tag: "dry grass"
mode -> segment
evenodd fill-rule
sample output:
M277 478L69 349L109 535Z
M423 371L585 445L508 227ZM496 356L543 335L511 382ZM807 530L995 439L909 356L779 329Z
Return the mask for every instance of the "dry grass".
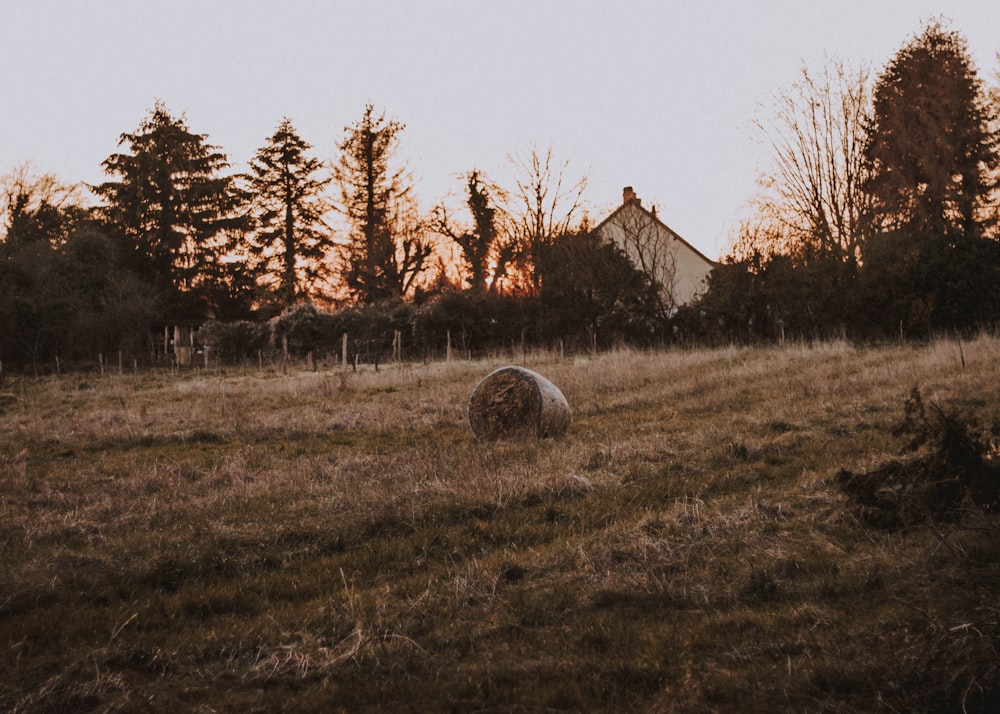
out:
M882 532L861 523L836 485L838 470L865 471L896 455L901 445L891 435L910 390L988 425L1000 420L1000 340L984 337L968 344L943 341L920 347L855 348L847 343L655 353L616 352L592 358L529 356L528 363L562 389L574 413L571 429L561 440L474 442L466 421L466 402L477 381L503 361L388 366L379 372L139 374L105 378L81 375L7 383L0 405L0 672L0 709L25 712L167 710L239 711L422 710L850 711L981 710L998 705L1000 542L995 516L972 513L963 521Z

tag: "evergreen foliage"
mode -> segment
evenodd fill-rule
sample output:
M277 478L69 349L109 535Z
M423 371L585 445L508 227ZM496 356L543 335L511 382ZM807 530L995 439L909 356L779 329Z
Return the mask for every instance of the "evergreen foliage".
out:
M934 22L898 52L880 78L875 91L873 117L865 156L872 165L867 189L874 198L876 234L867 255L863 285L869 322L886 330L898 329L922 336L941 329L966 330L996 321L1000 313L997 284L1000 265L995 233L996 205L989 205L1000 167L998 137L993 128L994 117L962 37Z
M991 130L992 115L963 37L934 22L898 52L879 78L874 95L873 116L865 154L872 168L866 189L876 200L875 210L882 232L900 232L911 238L923 234L980 238L997 217L983 213L989 193L994 185L1000 160L997 136Z
M257 262L262 279L281 306L291 306L301 297L317 297L330 273L327 265L328 253L334 245L332 231L324 222L324 215L329 209L323 193L330 179L320 175L322 161L306 154L312 147L300 137L289 119L285 118L250 163L250 173L246 176L247 190L251 198L255 225L249 241L250 250Z
M161 293L175 310L193 315L203 314L210 305L212 292L226 282L227 268L222 259L245 228L245 220L241 212L241 197L231 177L220 173L229 166L226 156L207 143L205 135L191 133L184 118L173 118L162 102L158 102L135 133L122 133L120 142L128 151L109 156L103 163L106 173L114 179L96 186L94 190L103 201L102 211L109 229L123 244L128 266Z

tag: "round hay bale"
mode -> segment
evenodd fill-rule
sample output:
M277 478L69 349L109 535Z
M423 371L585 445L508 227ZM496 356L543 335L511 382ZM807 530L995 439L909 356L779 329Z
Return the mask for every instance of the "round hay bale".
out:
M481 380L470 396L468 407L468 419L473 434L477 439L490 440L521 436L538 437L560 436L567 429L570 419L569 406L562 392L546 378L528 369L515 366L507 366L494 371Z

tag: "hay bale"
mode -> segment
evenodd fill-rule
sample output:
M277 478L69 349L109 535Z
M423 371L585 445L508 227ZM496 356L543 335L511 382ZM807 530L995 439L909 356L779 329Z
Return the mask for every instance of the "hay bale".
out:
M473 434L477 439L492 440L519 436L538 437L559 436L567 429L570 419L569 406L562 392L551 382L533 371L518 366L508 366L496 370L481 380L470 396L468 407L468 419Z

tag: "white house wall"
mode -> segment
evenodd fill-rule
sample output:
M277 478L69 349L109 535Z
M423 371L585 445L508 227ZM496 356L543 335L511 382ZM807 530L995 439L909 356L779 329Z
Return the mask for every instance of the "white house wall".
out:
M708 276L714 266L710 260L684 241L652 213L641 207L638 201L632 201L620 207L596 229L601 238L617 245L636 267L650 275L663 287L665 305L679 306L691 303L706 290Z

